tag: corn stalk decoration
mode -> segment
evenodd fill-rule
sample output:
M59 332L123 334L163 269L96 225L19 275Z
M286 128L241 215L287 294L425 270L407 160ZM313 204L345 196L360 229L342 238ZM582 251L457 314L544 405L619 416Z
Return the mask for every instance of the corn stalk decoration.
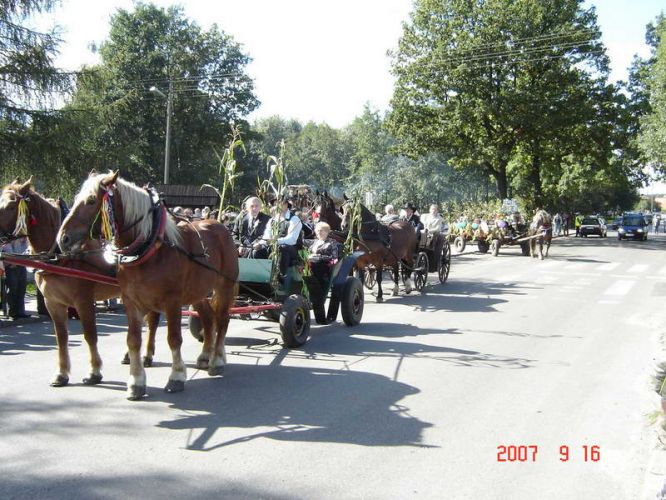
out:
M349 229L344 244L344 251L347 255L351 255L353 253L355 245L355 239L362 241L362 211L361 204L357 197L352 197L353 201L349 203L349 216L348 223Z
M217 218L218 222L223 220L224 214L227 210L233 208L231 205L225 205L227 194L231 195L234 189L236 179L243 174L237 171L238 164L236 158L236 149L240 148L245 154L246 150L238 126L232 124L232 136L229 143L222 156L214 149L214 151L219 161L219 167L218 171L222 178L222 188L221 192L215 187L209 184L203 184L200 189L204 187L213 188L220 198L220 202Z

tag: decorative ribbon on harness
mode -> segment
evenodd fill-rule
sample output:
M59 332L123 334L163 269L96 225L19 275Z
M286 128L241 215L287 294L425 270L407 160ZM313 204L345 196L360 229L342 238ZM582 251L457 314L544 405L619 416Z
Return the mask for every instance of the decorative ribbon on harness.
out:
M16 223L14 232L11 235L15 237L28 236L28 221L29 210L27 205L28 197L22 196L17 193L16 195L19 200L18 203L18 210Z
M102 204L100 210L97 215L90 228L90 238L93 239L92 231L96 221L100 217L101 227L100 231L102 236L105 240L112 241L117 231L117 225L114 214L112 201L113 191L109 189L105 191L105 192L102 198Z

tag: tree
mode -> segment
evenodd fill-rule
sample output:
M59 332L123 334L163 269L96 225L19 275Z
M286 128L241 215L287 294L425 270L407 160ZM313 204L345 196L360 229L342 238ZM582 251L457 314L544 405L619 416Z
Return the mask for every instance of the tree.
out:
M648 42L652 47L652 57L647 61L640 62L638 71L643 70L642 74L638 73L643 79L645 95L649 104L649 109L641 119L641 130L639 136L639 147L653 166L666 175L666 18L661 14L654 25L649 26L646 38Z
M253 82L245 72L249 59L234 40L213 25L207 32L185 17L181 7L162 9L152 5L138 4L134 11L120 10L112 17L109 39L99 46L102 64L82 70L78 76L76 92L66 109L69 121L60 126L80 131L78 147L70 161L81 174L89 169L123 168L124 175L139 182L154 181L163 177L166 101L150 88L155 87L165 94L171 91L173 98L170 182L191 184L216 183L218 161L213 148L223 149L231 130L230 123L237 123L244 132L248 129L242 118L259 105L253 91Z
M24 21L28 16L51 9L55 2L51 0L0 0L0 149L3 153L0 162L3 173L7 177L17 175L26 176L31 169L31 165L25 163L25 155L36 147L33 136L27 133L29 127L33 124L40 127L52 121L54 113L44 108L49 104L52 93L65 90L70 80L69 75L60 72L53 66L52 59L60 42L56 31L38 32L24 26Z
M393 56L393 71L397 78L389 124L404 153L413 157L431 151L443 151L455 167L479 169L495 179L498 196L509 197L512 177L510 166L519 153L534 162L531 166L532 185L539 191L542 158L534 153L544 150L544 143L565 138L573 126L584 126L589 118L583 111L591 109L591 104L581 108L580 103L597 88L607 73L607 59L603 52L594 9L582 10L582 0L559 0L551 2L496 0L417 0L409 22L404 25L398 50Z

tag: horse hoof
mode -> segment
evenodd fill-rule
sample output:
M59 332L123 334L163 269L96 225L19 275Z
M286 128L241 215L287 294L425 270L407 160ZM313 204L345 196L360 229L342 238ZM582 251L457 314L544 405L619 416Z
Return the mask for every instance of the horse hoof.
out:
M209 376L219 376L223 375L224 369L224 365L220 365L222 366L211 366L208 368L208 372Z
M130 363L129 355L127 352L124 357L121 361L121 364L125 365L129 365Z
M88 377L85 378L84 377L82 381L84 385L96 385L102 382L102 378L103 378L101 374L92 374Z
M410 289L405 289L405 294L410 294L412 291L411 287Z
M145 356L143 360L143 366L146 367L152 367L153 363L153 358L151 357Z
M172 393L183 392L185 387L185 385L184 381L170 379L167 384L164 390L168 393Z
M206 357L199 356L197 359L196 365L197 369L206 370L209 368L209 359Z
M376 297L376 302L379 303L383 303L383 297Z
M68 385L69 379L69 377L61 374L58 374L50 383L51 388L52 387L62 387Z
M147 396L146 387L145 385L140 386L136 385L131 385L133 386L129 386L127 399L131 401L135 401L140 400Z

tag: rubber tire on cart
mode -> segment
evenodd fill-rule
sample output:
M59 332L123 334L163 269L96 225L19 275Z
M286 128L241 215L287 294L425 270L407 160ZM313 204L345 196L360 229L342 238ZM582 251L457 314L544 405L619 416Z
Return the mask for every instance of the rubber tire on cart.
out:
M520 243L521 251L522 255L525 256L530 256L530 250L529 241L525 241Z
M463 237L459 236L457 236L454 241L454 249L455 247L457 253L459 254L464 252L466 245L466 241Z
M491 255L495 257L497 257L499 254L501 244L499 240L497 239L493 239L490 246Z
M419 252L415 258L414 273L414 287L417 291L422 292L425 287L427 283L428 272L429 266L428 257L425 252Z
M203 342L203 330L199 316L189 315L188 318L188 328L191 334L194 338L200 342Z
M348 276L342 290L341 307L342 316L344 323L348 326L354 326L360 323L363 315L364 305L364 295L363 286L357 277Z
M443 246L441 251L438 269L438 277L441 284L445 283L448 278L451 262L451 249L450 245L447 240Z
M484 254L488 252L490 246L488 242L484 240L478 240L477 243L477 247L479 252Z
M297 294L292 294L284 301L280 314L280 329L283 342L286 347L293 348L302 346L306 343L309 335L311 322L309 305L305 298Z

